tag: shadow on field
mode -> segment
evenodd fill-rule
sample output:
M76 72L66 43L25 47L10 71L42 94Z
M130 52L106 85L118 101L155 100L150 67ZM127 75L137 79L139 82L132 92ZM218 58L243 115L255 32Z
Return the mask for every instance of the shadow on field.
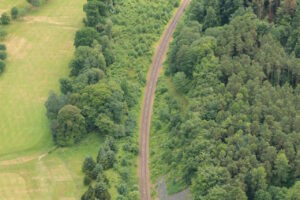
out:
M159 200L191 200L192 198L190 196L189 189L183 191L172 195L170 196L168 196L166 183L164 178L162 178L158 183L158 190Z

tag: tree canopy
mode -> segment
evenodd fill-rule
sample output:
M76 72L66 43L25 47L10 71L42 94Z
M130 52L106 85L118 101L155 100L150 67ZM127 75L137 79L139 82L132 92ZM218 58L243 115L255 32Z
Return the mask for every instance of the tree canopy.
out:
M194 199L237 199L273 199L281 199L294 189L299 181L298 159L300 150L299 116L300 112L299 68L298 43L300 30L299 23L300 2L289 0L264 1L216 0L194 0L191 5L185 18L175 33L168 58L166 74L172 81L177 93L187 99L188 105L183 105L177 96L169 92L158 91L157 95L160 102L164 102L169 108L159 107L164 113L159 116L159 120L168 123L168 131L161 159L169 168L170 174L179 174L186 185L191 187ZM156 131L160 130L160 125L154 125Z

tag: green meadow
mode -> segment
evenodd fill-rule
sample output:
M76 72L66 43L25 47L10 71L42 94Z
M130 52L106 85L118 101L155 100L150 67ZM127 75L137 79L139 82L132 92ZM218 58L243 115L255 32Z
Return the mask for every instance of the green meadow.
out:
M8 55L6 71L0 77L0 185L0 199L78 199L83 192L81 164L86 155L97 153L101 138L91 135L75 147L55 150L49 154L45 153L54 148L54 147L47 117L46 118L44 105L50 90L59 91L59 79L69 73L68 64L74 52L73 42L75 33L82 25L82 19L84 15L82 8L85 0L53 0L39 8L34 10L25 17L13 23L6 28L8 35L5 41ZM24 1L19 0L9 1L0 0L0 10L6 10L13 6L18 5Z
M8 154L30 151L34 150L46 150L53 145L48 121L45 115L45 110L44 103L48 96L50 90L58 91L59 87L59 78L68 74L68 64L73 54L73 42L74 34L81 25L83 16L82 7L84 0L75 0L60 1L56 0L50 2L23 19L10 25L7 30L9 34L5 42L7 46L8 57L6 71L0 78L0 111L1 115L0 126L0 156L4 156Z

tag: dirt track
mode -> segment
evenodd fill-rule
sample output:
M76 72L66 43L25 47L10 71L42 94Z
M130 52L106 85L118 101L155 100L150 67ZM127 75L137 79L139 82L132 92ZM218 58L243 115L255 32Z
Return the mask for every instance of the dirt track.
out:
M173 18L163 35L159 45L156 50L150 70L148 76L147 83L144 95L143 105L140 126L140 139L139 170L139 176L140 198L142 200L151 200L150 191L150 178L148 162L149 162L149 140L151 119L153 103L155 94L156 84L161 67L168 49L169 45L172 35L181 16L185 8L190 2L190 0L183 0L176 14Z

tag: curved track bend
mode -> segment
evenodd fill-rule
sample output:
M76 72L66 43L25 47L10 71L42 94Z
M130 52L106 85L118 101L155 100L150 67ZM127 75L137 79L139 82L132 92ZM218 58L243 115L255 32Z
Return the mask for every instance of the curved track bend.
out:
M172 19L166 30L163 35L158 47L157 47L149 73L145 90L143 104L141 120L140 125L140 139L139 170L139 176L140 198L142 200L151 200L150 189L150 178L148 162L149 162L149 143L150 127L152 111L153 103L155 94L156 84L163 61L167 52L172 35L180 18L182 15L185 8L187 7L191 0L183 0L175 15Z

